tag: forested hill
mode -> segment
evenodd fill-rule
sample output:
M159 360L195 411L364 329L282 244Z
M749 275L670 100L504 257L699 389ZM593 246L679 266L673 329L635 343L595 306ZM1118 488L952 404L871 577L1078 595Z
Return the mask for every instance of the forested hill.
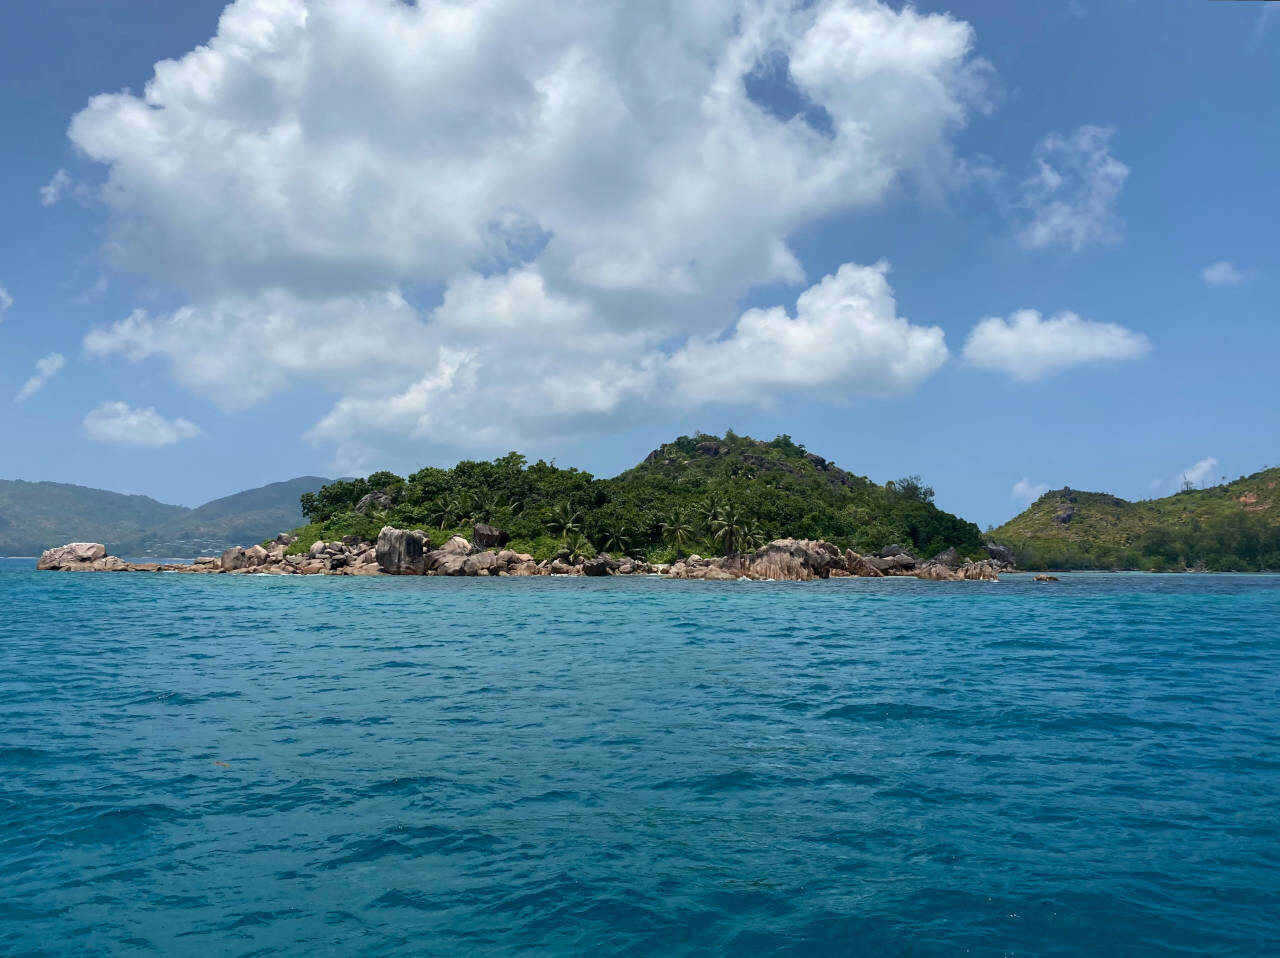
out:
M531 465L517 452L489 462L462 461L450 469L427 467L405 478L384 471L362 479L334 482L313 496L304 496L302 505L312 524L300 531L300 544L352 534L374 537L383 523L431 530L433 539L455 532L470 537L475 522L495 525L512 535L511 547L543 559L561 550L626 552L665 562L679 550L707 555L742 549L780 537L820 538L866 553L897 543L919 555L932 555L952 545L967 555L982 556L982 536L977 526L940 510L932 503L933 493L917 476L881 484L843 470L783 435L769 442L728 434L722 437L702 434L678 439L653 451L639 465L610 480L540 461Z
M184 556L220 552L229 546L259 540L304 521L298 502L301 494L321 488L329 480L319 477L301 477L249 490L194 508L165 504L145 496L123 494L64 483L0 480L0 555L39 555L42 551L74 540L105 543L113 554L127 556Z
M1012 544L1019 555L1019 564L1026 568L1108 568L1162 570L1201 568L1213 571L1280 570L1280 468L1271 468L1216 487L1186 490L1161 499L1132 502L1107 494L1063 489L1045 493L1025 511L991 533L996 539Z

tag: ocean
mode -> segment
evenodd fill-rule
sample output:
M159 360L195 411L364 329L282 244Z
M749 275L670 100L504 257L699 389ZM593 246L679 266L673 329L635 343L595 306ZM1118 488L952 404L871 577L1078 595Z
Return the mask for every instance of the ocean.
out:
M709 583L637 578L440 579L36 573L30 560L0 562L0 948L3 956L764 955L1275 955L1280 947L1280 577L1074 574L1044 585L1020 574L995 583L849 579L810 583Z

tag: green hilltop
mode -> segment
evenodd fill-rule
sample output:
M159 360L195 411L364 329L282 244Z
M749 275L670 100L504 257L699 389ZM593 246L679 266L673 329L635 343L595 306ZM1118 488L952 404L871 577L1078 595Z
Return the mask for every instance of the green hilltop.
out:
M1165 498L1133 502L1110 495L1067 488L1045 493L1026 510L991 533L993 537L1014 547L1021 567L1031 569L1127 569L1170 570L1198 568L1214 571L1280 570L1280 468L1272 468L1210 488L1185 490Z
M614 478L602 479L577 469L528 460L514 452L489 462L463 461L449 469L427 467L404 478L388 472L332 483L301 501L310 524L298 530L297 551L320 539L329 541L351 534L373 539L383 524L428 530L435 542L454 532L470 537L475 523L491 524L511 535L510 547L542 559L568 548L587 555L598 551L639 555L656 562L671 560L678 552L710 555L742 550L781 537L822 539L866 553L894 543L925 557L953 546L962 554L985 558L979 527L935 507L932 491L915 476L882 484L847 472L782 435L767 442L729 433L723 436L703 434L681 437L652 451L642 462Z

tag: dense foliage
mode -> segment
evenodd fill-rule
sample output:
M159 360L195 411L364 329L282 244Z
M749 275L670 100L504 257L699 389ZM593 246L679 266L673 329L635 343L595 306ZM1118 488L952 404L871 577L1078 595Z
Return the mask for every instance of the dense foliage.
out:
M1125 569L1159 571L1198 569L1209 571L1280 571L1280 469L1270 469L1207 489L1189 489L1161 499L1133 503L1113 496L1065 489L1046 493L1023 513L993 532L993 536L1014 546L1020 567L1028 569Z
M516 452L488 462L464 461L449 469L427 467L405 478L387 472L332 483L301 500L308 521L295 548L353 533L373 538L383 524L427 529L438 542L453 531L469 537L474 523L485 521L512 534L511 547L545 559L565 548L584 554L603 551L638 555L664 562L680 553L719 554L742 551L779 537L820 538L863 552L898 543L919 554L932 555L952 545L969 556L982 553L980 529L933 506L932 491L916 475L882 485L840 470L783 435L768 443L729 433L725 436L687 435L654 451L643 463L613 479L598 479L585 472L540 461L531 465ZM356 506L372 492L386 496L357 513Z

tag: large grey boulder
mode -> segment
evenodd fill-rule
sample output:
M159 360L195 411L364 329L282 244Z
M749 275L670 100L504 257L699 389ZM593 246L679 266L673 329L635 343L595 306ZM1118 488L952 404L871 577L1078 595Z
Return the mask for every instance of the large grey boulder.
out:
M385 525L380 532L375 548L375 555L378 566L386 573L398 575L423 575L426 571L425 555L429 547L429 540L426 534L420 530L404 530Z
M896 544L892 544L883 548L877 553L877 557L882 558L892 558L896 556L910 556L910 553L901 546Z
M961 558L954 547L949 547L931 559L929 563L934 563L944 565L954 570L958 568L961 564Z
M254 545L251 548L244 550L245 566L251 568L262 566L267 563L270 558L270 554L260 545Z
M823 540L778 539L773 541L754 553L725 557L714 564L727 572L753 579L769 579L795 581L806 581L816 578L828 578L832 571L844 568L844 557L836 546Z
M354 508L355 513L366 515L371 511L385 512L395 504L393 498L385 492L378 491L367 494L358 501Z
M1013 550L1009 547L1005 545L993 542L989 542L984 545L984 548L990 558L999 564L1010 567L1014 566L1016 561L1016 556Z
M222 553L220 565L223 571L228 572L232 572L248 567L248 562L246 555L246 550L241 547L234 546L227 549Z
M106 547L99 543L74 542L48 550L42 554L37 563L37 570L73 570L79 568L86 568L94 562L106 558Z
M858 577L882 577L886 574L874 564L873 560L847 549L844 554L844 570L848 575Z
M694 555L672 566L668 574L674 578L728 580L740 578L794 581L807 581L818 578L828 578L833 572L842 573L845 569L845 558L836 546L823 540L777 539L755 552L730 556L706 561Z
M999 565L993 560L989 559L979 562L967 562L959 568L958 573L964 580L977 580L998 581Z
M963 578L960 574L945 564L931 561L919 566L915 572L915 577L922 580L941 581L954 581Z
M500 562L497 553L484 551L464 558L462 565L462 574L470 576L485 575L497 575L501 568L505 568L505 564Z
M491 525L481 523L475 525L473 540L476 547L486 549L503 547L510 539L510 535L502 529Z
M472 543L467 540L463 537L455 535L440 547L440 551L448 555L470 555L474 550Z
M616 573L621 564L606 553L602 553L593 558L584 560L581 567L582 575L590 577L603 577Z

